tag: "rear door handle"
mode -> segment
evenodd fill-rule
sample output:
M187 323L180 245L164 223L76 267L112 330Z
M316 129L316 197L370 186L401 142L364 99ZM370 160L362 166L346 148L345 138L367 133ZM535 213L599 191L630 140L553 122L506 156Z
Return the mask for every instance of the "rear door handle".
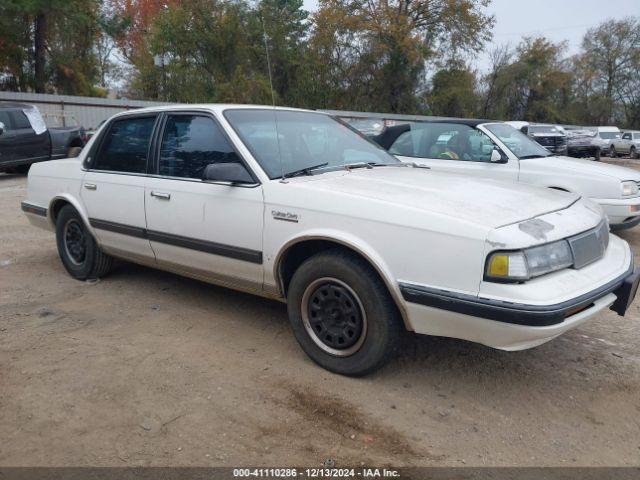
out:
M157 198L166 200L170 200L171 197L170 193L161 192L151 191L150 195Z
M85 189L91 190L95 190L97 189L97 185L92 183L85 183L84 185Z

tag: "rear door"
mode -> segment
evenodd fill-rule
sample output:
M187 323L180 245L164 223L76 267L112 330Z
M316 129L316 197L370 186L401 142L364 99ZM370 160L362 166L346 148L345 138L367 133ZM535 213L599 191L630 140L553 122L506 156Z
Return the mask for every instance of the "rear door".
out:
M158 117L156 113L115 118L107 127L97 142L96 150L90 152L87 161L87 169L82 182L81 195L92 225L103 247L112 253L139 261L153 259L154 255L146 234L145 199L145 187L153 133Z
M0 109L0 121L4 126L3 131L0 135L0 165L4 163L9 163L16 159L16 153L14 147L13 137L15 133L14 131L13 124L9 109Z
M18 109L14 109L9 112L12 118L13 132L12 142L15 155L15 160L27 160L33 162L41 161L49 159L50 151L50 139L48 129L36 134L28 118L22 110Z
M484 132L465 124L438 122L426 122L411 125L409 130L401 134L389 148L389 153L394 154L404 161L425 164L435 170L512 181L517 181L518 175L518 160L509 159ZM498 149L503 158L501 163L494 163L490 161L493 149Z
M157 166L145 189L148 234L159 264L175 270L185 271L215 282L252 290L261 290L263 273L262 259L263 205L262 188L258 181L250 185L205 182L201 180L205 167L212 163L244 162L212 114L197 112L171 112L164 115L162 133L158 137Z

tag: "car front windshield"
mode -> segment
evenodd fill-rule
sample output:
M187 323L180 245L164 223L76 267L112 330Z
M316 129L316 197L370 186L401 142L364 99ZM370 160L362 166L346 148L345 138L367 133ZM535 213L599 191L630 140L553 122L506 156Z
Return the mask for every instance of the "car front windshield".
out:
M308 169L322 169L357 164L396 164L401 162L348 126L325 114L309 112L269 109L229 109L224 112L225 117L269 177L273 179L285 176Z
M484 127L496 136L515 155L520 159L538 158L551 156L549 151L518 130L507 124L501 123L485 124Z
M557 127L551 126L529 126L529 131L530 133L539 134L549 133L556 134L562 133Z
M603 139L611 139L620 138L621 134L618 132L600 132L600 137Z

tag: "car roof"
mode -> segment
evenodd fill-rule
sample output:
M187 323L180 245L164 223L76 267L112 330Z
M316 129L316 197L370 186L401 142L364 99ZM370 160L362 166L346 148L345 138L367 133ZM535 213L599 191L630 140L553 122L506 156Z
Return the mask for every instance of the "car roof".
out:
M311 110L265 105L241 104L169 104L164 105L142 108L119 113L115 116L131 115L135 115L143 113L151 113L169 111L200 110L207 110L219 113L231 109L271 109L279 111L296 111L322 114L322 112L318 112Z

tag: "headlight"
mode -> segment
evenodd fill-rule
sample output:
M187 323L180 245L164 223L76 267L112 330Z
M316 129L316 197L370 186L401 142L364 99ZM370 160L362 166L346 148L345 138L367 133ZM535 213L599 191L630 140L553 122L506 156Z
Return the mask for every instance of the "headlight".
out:
M639 190L637 183L633 181L625 181L621 183L622 189L622 196L626 197L631 196L635 196L638 194Z
M494 252L488 257L485 274L485 280L508 282L519 282L569 267L573 265L573 256L569 244L565 239L551 243L518 251L504 252Z

